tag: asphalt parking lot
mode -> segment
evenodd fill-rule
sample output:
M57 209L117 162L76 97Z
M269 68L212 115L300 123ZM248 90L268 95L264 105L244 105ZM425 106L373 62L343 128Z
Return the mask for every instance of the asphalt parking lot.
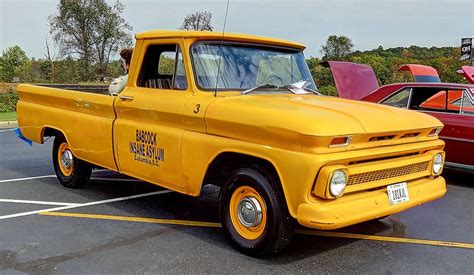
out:
M10 274L27 273L41 274L64 273L142 273L146 272L187 273L323 273L419 273L423 274L454 273L472 274L474 266L474 174L445 173L448 181L448 193L444 198L378 221L373 221L331 232L314 231L300 228L289 246L283 253L269 258L257 259L243 255L233 249L225 237L217 218L217 204L218 188L207 187L200 198L195 198L182 195L107 171L95 171L90 186L77 190L63 188L55 178L51 162L51 140L42 145L35 144L31 147L17 138L12 131L0 129L0 273Z

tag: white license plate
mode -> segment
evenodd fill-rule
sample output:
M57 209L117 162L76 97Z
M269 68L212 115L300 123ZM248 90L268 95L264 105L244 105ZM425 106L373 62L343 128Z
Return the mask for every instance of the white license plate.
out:
M392 185L387 186L387 189L388 197L390 205L394 205L405 202L409 201L409 196L407 187L406 182L402 182L404 183L400 183Z

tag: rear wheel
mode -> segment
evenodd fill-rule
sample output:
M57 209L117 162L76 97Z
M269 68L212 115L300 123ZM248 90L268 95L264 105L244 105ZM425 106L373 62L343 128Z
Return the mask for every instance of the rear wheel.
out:
M86 185L90 178L92 170L92 166L88 163L79 159L74 156L68 143L66 139L61 135L57 135L54 140L52 156L54 168L57 177L61 184L66 187L71 188L80 188Z
M261 171L249 168L246 168L235 171L222 188L220 196L220 211L221 221L227 234L235 247L239 250L247 254L254 256L262 256L279 252L285 248L290 241L293 233L292 221L288 213L283 195L282 195L275 182Z

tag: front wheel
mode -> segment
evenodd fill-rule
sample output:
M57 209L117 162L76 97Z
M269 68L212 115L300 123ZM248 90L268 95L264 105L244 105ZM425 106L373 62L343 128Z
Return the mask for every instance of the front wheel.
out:
M81 188L87 184L91 176L92 170L92 166L88 163L79 159L74 156L68 143L66 139L61 135L57 135L54 140L52 156L54 168L57 177L60 183L64 186L70 188Z
M262 256L279 252L285 248L291 240L293 232L292 221L288 213L283 195L280 191L275 182L262 171L249 168L244 168L235 171L222 188L220 195L220 213L221 221L226 232L235 247L246 254L253 256Z

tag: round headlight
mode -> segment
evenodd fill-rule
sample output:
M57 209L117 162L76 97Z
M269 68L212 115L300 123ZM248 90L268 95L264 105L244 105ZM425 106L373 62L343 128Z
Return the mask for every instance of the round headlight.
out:
M330 181L330 193L335 197L339 197L343 195L347 182L347 176L344 170L335 170L332 174Z
M436 153L433 160L433 170L434 174L439 175L441 173L443 166L443 155L440 153Z

